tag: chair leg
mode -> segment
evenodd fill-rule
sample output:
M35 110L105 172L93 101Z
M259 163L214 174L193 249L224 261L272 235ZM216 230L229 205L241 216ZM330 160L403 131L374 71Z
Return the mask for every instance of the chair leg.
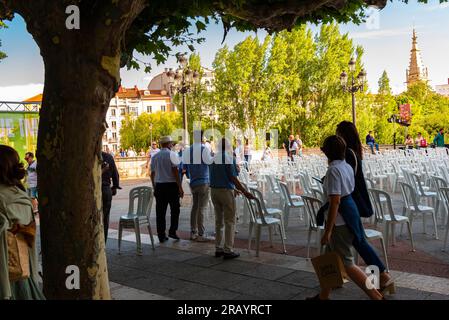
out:
M432 213L433 221L434 225L435 239L438 240L439 240L437 228L436 213L436 211Z
M388 248L389 242L389 230L390 226L387 221L386 223L385 221L385 243L388 251L389 246Z
M396 225L395 223L391 223L391 227L392 241L392 246L393 246L397 245L395 243L395 229Z
M122 235L123 227L121 223L119 221L119 225L118 240L118 252L120 255L121 251L121 243Z
M272 225L268 226L269 233L270 247L273 248L273 243L272 230L272 226L270 226Z
M383 252L386 265L387 272L388 270L389 272L389 266L387 253L386 248L384 241L383 237L382 239L381 237L380 240Z
M250 252L251 248L252 236L253 224L251 221L249 224L249 229L248 244L248 249Z
M312 230L309 227L308 233L307 248L307 260L310 256L310 242Z
M256 257L259 257L260 242L261 232L261 225L256 225Z
M448 223L446 228L445 237L443 245L443 247L442 251L445 251L446 249L447 242L449 233L449 221L448 219Z
M414 252L415 251L413 238L412 233L411 225L411 221L407 221L407 225L410 238L412 247L412 251Z
M287 254L286 248L285 245L283 230L281 225L279 223L278 227L279 225L279 229L281 234L281 240L283 248L283 253L286 254Z
M284 218L282 214L280 216L280 225L283 232L281 234L281 238L282 236L283 240L286 240L287 239L286 234L284 220Z
M423 233L426 234L426 216L427 215L423 214Z
M154 249L155 251L155 248L153 236L150 224L148 221L148 226L147 226L149 233L151 243L153 251Z
M289 228L288 227L289 217L290 210L290 207L287 203L284 208L285 217L284 222L285 229Z
M135 221L134 223L135 229L136 238L137 248L137 253L138 255L142 255L141 237L140 236L140 228L139 221Z

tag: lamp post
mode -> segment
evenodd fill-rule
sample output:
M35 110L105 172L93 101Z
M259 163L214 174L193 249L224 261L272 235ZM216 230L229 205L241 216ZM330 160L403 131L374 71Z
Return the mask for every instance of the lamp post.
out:
M183 55L178 55L177 59L180 66L174 72L171 67L166 73L170 90L171 95L176 92L181 93L182 97L183 129L184 129L183 136L184 143L188 145L188 126L187 115L186 94L191 91L191 86L199 80L199 72L196 70L192 70L188 65L188 59Z
M212 110L209 112L209 116L211 120L212 130L212 135L215 142L214 124L216 120L217 115L216 114L214 110Z
M153 142L153 125L151 122L149 126L150 132L150 144L154 143Z
M344 71L341 73L340 78L342 88L344 92L350 92L352 96L352 113L353 123L356 127L356 108L355 93L360 91L362 93L364 89L364 85L366 81L366 73L363 68L355 78L356 61L352 57L348 64L349 70L351 77L350 83L348 87L348 74Z

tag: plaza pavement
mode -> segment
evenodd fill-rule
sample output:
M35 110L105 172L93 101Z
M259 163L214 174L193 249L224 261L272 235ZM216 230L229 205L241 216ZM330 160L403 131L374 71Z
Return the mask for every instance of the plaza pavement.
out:
M255 251L247 251L248 227L239 219L235 244L242 257L234 260L225 260L213 257L214 249L214 242L199 243L189 240L190 202L189 187L185 186L186 195L182 202L179 230L180 241L171 240L160 245L155 236L156 250L151 249L149 236L146 228L142 228L143 256L136 256L135 233L131 229L123 233L122 252L118 255L117 230L119 217L127 212L129 190L135 186L150 185L148 179L121 181L122 188L113 200L111 214L111 225L107 247L107 256L112 295L114 299L215 299L219 300L228 299L303 299L318 292L319 284L309 260L305 259L306 249L307 229L296 213L291 211L287 237L287 255L281 254L279 236L274 236L274 248L269 247L267 232L263 232L260 257L255 257ZM449 299L449 253L441 251L442 241L432 239L432 234L422 234L422 223L418 220L413 225L416 252L410 252L410 242L405 235L399 236L395 247L389 246L390 270L396 282L397 292L388 299L405 300ZM331 299L366 299L365 294L350 281L344 287L333 292ZM213 212L208 212L206 219L206 227L209 234L213 233ZM394 206L398 211L401 206L400 195L393 195ZM151 224L154 235L156 234L154 203L151 215ZM441 239L445 230L439 229ZM428 232L432 229L428 218Z

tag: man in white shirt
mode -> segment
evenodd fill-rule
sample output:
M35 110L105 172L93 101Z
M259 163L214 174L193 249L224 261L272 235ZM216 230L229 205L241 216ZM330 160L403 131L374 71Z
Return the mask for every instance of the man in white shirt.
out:
M147 157L146 168L149 168L150 164L151 158L159 152L161 150L157 147L157 143L153 141L149 151L148 150Z
M166 216L167 206L170 205L171 221L169 232L169 237L176 240L180 240L176 233L178 228L180 209L180 199L184 194L180 180L178 168L180 161L179 156L170 149L173 147L173 141L170 136L161 137L160 143L162 148L158 153L154 155L151 161L151 181L153 186L154 194L156 201L156 213L157 231L160 243L164 242L169 239L166 236Z

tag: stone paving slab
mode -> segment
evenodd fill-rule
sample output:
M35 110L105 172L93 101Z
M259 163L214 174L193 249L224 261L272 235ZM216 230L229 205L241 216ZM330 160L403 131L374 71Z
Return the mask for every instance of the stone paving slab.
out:
M243 252L241 258L234 260L225 260L212 256L214 251L213 244L203 243L194 243L189 241L169 242L158 245L155 251L150 250L151 254L140 256L135 255L135 243L124 242L123 253L119 256L113 239L107 246L110 280L121 285L120 292L112 287L113 297L118 296L131 298L139 294L134 289L146 292L145 298L152 299L164 298L193 300L200 299L215 299L244 300L265 299L269 300L278 299L287 299L302 300L317 293L319 289L319 283L314 273L309 270L301 270L301 267L310 265L310 261L301 258L269 253L261 253L260 257L256 258L251 254ZM449 300L449 296L443 294L444 284L435 277L428 277L415 285L426 285L427 281L434 286L429 288L439 292L427 291L422 288L408 288L401 285L407 285L421 275L411 275L394 271L393 275L397 284L397 294L387 297L393 300ZM333 292L331 298L335 300L367 300L365 294L350 281L344 287ZM179 253L188 250L196 256L189 259L167 259L169 255L186 257ZM264 278L260 275L266 272L274 275ZM266 264L267 261L275 264ZM282 264L280 260L286 260Z

